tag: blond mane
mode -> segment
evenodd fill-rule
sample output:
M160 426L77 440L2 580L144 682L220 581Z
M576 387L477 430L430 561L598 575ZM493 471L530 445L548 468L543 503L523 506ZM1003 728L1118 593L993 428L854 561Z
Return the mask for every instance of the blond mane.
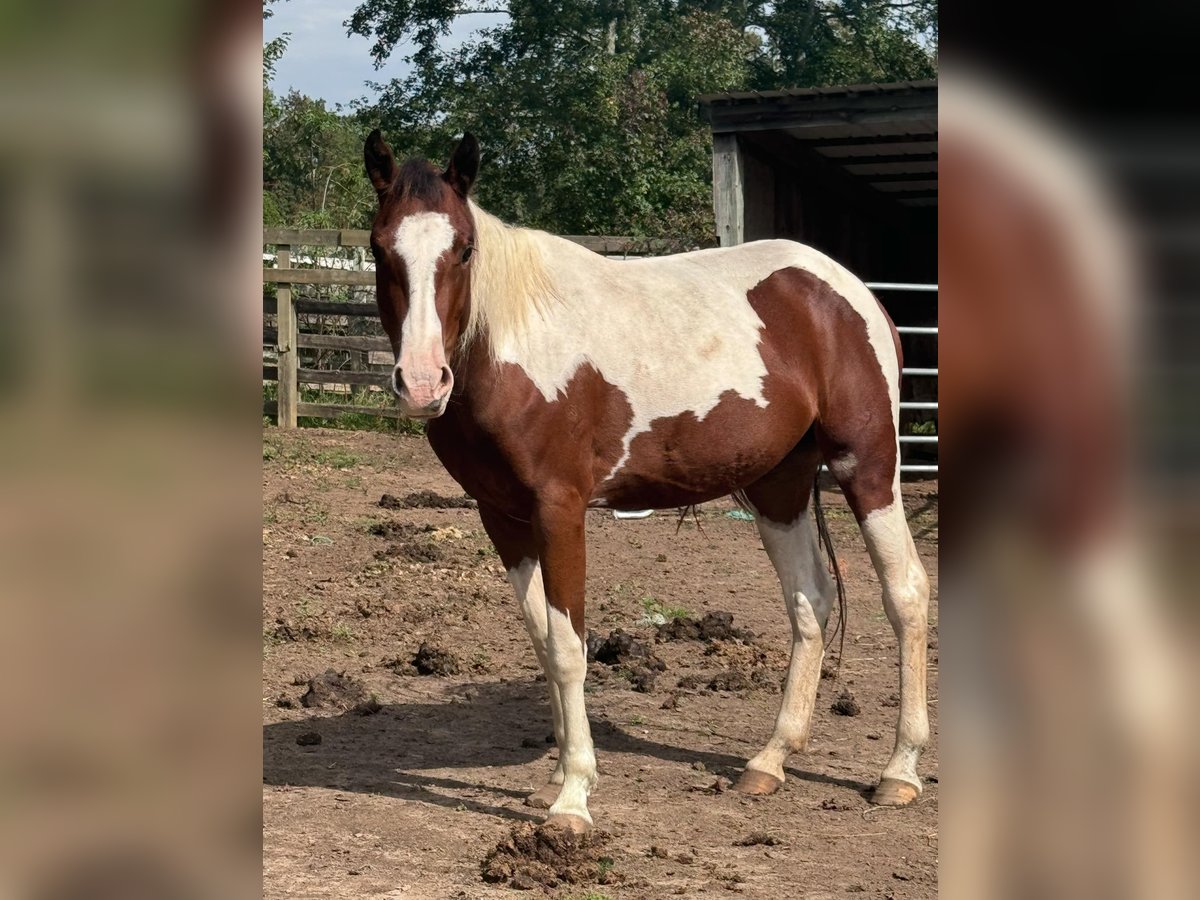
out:
M472 202L468 205L475 224L476 255L472 263L471 305L469 317L461 341L462 348L470 346L478 337L484 340L492 357L496 357L502 347L509 346L523 334L530 315L541 315L551 304L561 300L544 262L540 238L546 237L543 233L507 225Z

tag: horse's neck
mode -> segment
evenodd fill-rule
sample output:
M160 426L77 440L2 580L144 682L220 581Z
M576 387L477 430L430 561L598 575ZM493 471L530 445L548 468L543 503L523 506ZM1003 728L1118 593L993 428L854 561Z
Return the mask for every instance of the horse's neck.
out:
M587 299L579 289L581 271L603 264L604 260L570 241L539 231L509 226L472 204L475 219L478 262L472 276L472 309L464 336L475 352L483 351L494 359L504 356L504 350L520 346L533 331L544 330L547 323L568 305L576 308ZM574 285L569 290L566 281Z

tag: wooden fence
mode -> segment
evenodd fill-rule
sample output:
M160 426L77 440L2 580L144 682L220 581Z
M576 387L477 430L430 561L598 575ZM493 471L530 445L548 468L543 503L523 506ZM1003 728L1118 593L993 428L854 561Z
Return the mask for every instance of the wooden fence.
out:
M286 228L264 228L263 246L275 248L275 266L264 265L263 380L277 383L276 400L264 402L264 414L274 417L280 427L295 428L299 417L334 418L347 412L396 419L403 418L393 403L385 382L392 367L390 342L382 331L374 298L375 271L320 265L324 262L345 261L339 256L322 259L320 249L357 250L369 247L369 232L361 230L321 230ZM653 255L674 249L661 244L624 237L567 236L571 240L607 257ZM302 398L302 385L336 389L350 394L367 392L378 399L375 404L306 402ZM302 294L341 288L371 296L369 301L323 299ZM336 368L321 365L333 358Z

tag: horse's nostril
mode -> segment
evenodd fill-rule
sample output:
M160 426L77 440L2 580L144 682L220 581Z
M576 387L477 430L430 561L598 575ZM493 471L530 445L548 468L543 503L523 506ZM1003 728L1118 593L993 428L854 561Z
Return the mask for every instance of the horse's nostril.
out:
M441 379L439 385L439 390L446 390L452 385L453 379L453 373L449 366L442 366Z

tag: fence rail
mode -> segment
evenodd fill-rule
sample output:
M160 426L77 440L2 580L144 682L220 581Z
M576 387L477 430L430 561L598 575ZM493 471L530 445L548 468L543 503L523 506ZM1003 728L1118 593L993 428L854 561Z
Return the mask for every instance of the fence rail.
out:
M264 229L264 245L365 248L370 246L370 232L366 230L339 229L306 229L273 227ZM602 255L615 255L668 252L679 249L666 241L634 238L629 236L596 236L564 235L566 239Z
M867 286L873 290L878 291L925 293L937 293L938 284L887 282L867 282ZM897 326L896 330L901 335L930 335L937 336L940 332L938 326ZM938 444L938 435L901 434L898 439L901 444ZM938 378L939 368L917 367L902 367L901 374L908 377ZM940 470L937 464L901 463L901 472L928 473L936 473ZM900 409L934 411L938 410L938 401L908 401L899 403Z
M294 296L293 286L362 288L375 286L375 272L358 269L301 267L314 261L306 257L293 260L296 247L368 248L370 232L363 230L264 228L263 245L275 246L274 267L263 265L263 284L276 286L275 297L263 296L263 313L276 317L276 327L263 326L263 344L275 350L274 364L264 360L263 380L278 383L277 400L264 402L264 414L273 416L281 427L295 428L299 416L331 418L350 412L392 419L403 418L396 408L342 404L305 402L301 398L300 385L344 385L359 390L383 385L390 365L371 370L370 353L391 353L389 338L371 335L309 333L300 330L300 316L323 316L350 319L374 319L378 315L375 303L333 301ZM650 254L672 249L664 243L617 236L567 236L571 240L604 255ZM349 351L367 358L366 368L358 370L330 370L300 366L300 351ZM867 282L874 291L936 293L938 285L895 282ZM938 326L897 326L899 335L938 336ZM902 401L901 410L938 412L938 401ZM938 368L904 367L901 374L911 378L938 378ZM899 437L902 444L938 444L937 435L912 434ZM937 473L937 464L903 463L901 472Z

